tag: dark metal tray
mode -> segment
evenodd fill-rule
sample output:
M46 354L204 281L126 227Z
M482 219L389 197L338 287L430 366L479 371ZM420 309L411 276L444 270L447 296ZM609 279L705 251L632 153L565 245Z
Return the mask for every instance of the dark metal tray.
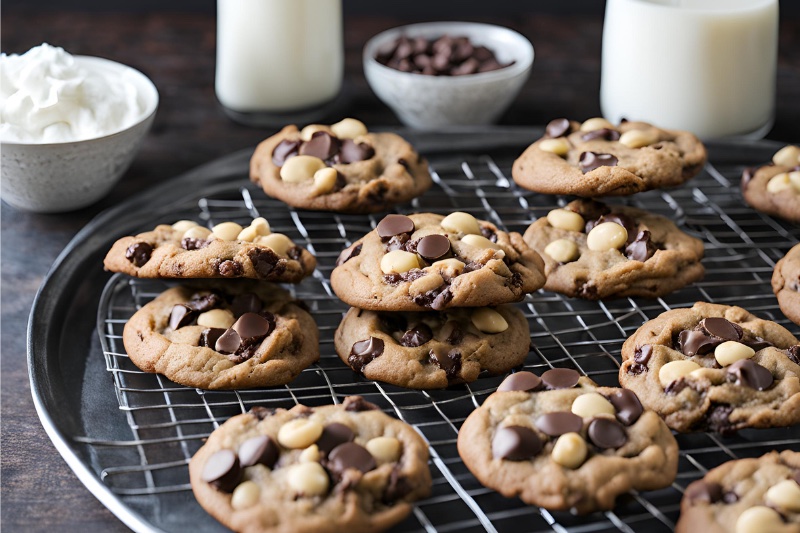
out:
M670 531L677 519L681 494L687 484L728 459L761 455L769 450L800 447L800 427L766 430L746 430L732 437L703 433L677 436L682 451L678 478L670 488L623 497L614 511L579 517L526 505L482 487L461 463L454 446L460 422L494 390L502 377L481 377L478 382L441 391L415 391L364 380L339 362L331 339L346 306L334 296L327 280L339 251L373 227L381 216L336 215L295 210L266 197L247 181L250 149L213 162L143 193L98 216L77 235L58 258L39 291L31 313L28 334L28 361L33 399L43 425L59 452L88 489L128 526L137 531L225 531L196 504L189 487L186 463L205 437L222 421L255 405L290 407L298 402L314 406L339 401L348 394L361 394L393 415L412 423L432 446L433 496L420 503L396 531ZM316 254L320 266L314 275L290 290L308 303L321 329L321 360L288 386L253 391L211 392L181 387L160 376L140 372L129 361L119 340L123 325L135 309L159 293L167 284L109 275L102 270L102 258L115 239L185 217L204 221L247 220L258 214ZM616 385L621 344L642 322L672 308L690 306L698 300L739 305L800 333L780 312L768 284L775 262L800 239L800 227L752 211L740 198L737 182L743 167L768 160L779 145L766 142L722 142L709 144L710 163L702 174L682 187L610 201L645 208L674 219L684 230L706 241L706 279L658 300L626 299L591 303L541 291L518 304L530 321L533 346L524 366L539 373L552 366L576 368L603 385ZM567 199L522 191L509 179L513 158L542 132L540 128L493 128L440 134L402 131L430 160L436 182L433 189L398 212L465 210L509 230L522 231L535 219Z

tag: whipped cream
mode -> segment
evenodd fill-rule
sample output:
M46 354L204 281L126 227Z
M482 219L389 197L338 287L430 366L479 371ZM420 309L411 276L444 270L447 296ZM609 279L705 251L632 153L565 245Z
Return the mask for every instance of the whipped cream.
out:
M21 55L0 53L0 141L31 143L53 143L83 140L99 137L126 129L142 118L145 108L135 86L118 73L81 62L61 48L44 43Z

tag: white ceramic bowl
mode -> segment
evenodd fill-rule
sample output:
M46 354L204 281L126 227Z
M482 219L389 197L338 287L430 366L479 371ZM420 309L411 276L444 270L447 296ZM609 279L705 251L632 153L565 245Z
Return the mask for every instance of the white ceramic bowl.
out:
M363 63L366 78L376 95L393 110L404 124L418 129L433 129L461 125L484 125L496 121L512 102L529 76L534 58L533 46L523 35L504 27L471 22L434 22L402 26L382 32L368 41L363 52ZM512 65L495 71L459 76L434 76L403 72L380 64L375 58L377 53L387 49L399 36L436 38L445 34L468 37L472 43L490 48L501 63L516 62Z
M126 129L104 136L80 141L53 143L30 143L2 142L0 149L2 200L16 208L45 213L65 212L85 207L97 201L110 191L129 167L154 119L159 99L156 87L144 74L128 66L102 58L75 55L76 64L96 70L101 70L126 79L136 87L144 111L139 121Z

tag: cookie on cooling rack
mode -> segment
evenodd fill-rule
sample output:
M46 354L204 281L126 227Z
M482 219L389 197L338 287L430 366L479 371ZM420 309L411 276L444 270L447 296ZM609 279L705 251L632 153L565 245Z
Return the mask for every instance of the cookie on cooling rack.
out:
M695 135L685 131L665 130L644 122L625 121L616 126L602 118L592 118L582 123L561 118L550 122L543 137L532 144L513 164L512 177L518 185L536 192L548 194L574 195L589 198L608 196L623 196L653 189L680 185L701 171L707 159L705 147Z
M143 371L162 374L178 384L205 389L234 389L282 385L290 382L304 369L319 360L318 330L312 317L282 289L271 284L249 280L230 280L223 282L208 281L194 287L176 287L167 290L136 312L126 324L123 331L124 346L132 362Z
M507 372L523 363L530 349L530 339L527 321L521 311L511 306L500 306L496 308L449 309L439 312L376 312L351 308L335 332L335 347L339 357L355 371L370 379L404 387L421 389L444 388L453 384L474 382L482 371L495 375Z
M775 153L771 164L744 169L741 181L741 191L746 202L752 207L759 211L793 222L800 222L800 147L789 145Z
M622 386L635 392L646 407L659 413L671 428L683 432L708 430L726 433L749 427L761 428L789 426L800 422L800 341L787 330L775 322L760 319L739 307L698 302L691 308L670 310L645 323L623 344L619 379Z
M429 213L406 215L386 215L374 230L342 252L331 275L331 284L338 297L351 306L362 309L384 311L411 311L440 310L456 307L479 307L496 305L518 301L544 284L543 262L537 253L529 248L518 233L505 233L489 222L478 220L468 213L456 212L445 216Z
M409 143L394 133L372 133L358 120L348 118L330 126L314 124L300 130L295 126L287 126L275 135L260 143L251 159L250 168L251 180L262 187L265 193L292 206L307 209L351 213L368 213L384 211L396 204L406 202L424 193L432 184L427 161L419 155Z
M427 445L412 427L385 414L358 396L346 397L343 404L310 408L300 405L289 410L258 407L230 419L213 432L190 461L189 470L192 489L197 500L208 513L233 530L254 533L278 532L309 533L369 532L384 530L401 521L411 510L411 502L428 495L431 488Z
M192 221L182 220L171 225L159 225L152 231L122 238L115 242L104 261L105 270L122 273L142 278L248 278L268 281L297 283L312 273L316 265L315 257L305 249L294 244L286 235L271 232L268 222L260 217L253 220L250 225L243 227L234 222L223 222L216 225L210 230Z
M800 453L786 450L781 452L773 451L759 458L751 458L729 461L711 470L701 479L694 482L687 487L681 502L681 514L676 527L676 533L704 532L709 533L800 533Z
M611 206L592 200L575 200L562 209L555 209L533 223L524 234L524 241L544 258L547 279L544 288L565 295L593 300L608 298L633 296L656 297L667 294L703 277L704 269L701 262L704 252L703 242L684 233L668 218L639 209L622 206Z
M670 430L656 413L644 409L634 393L623 389L602 387L571 369L552 369L539 376L529 372L518 372L509 376L481 406L470 414L458 432L458 451L465 464L482 484L508 497L519 496L524 502L553 510L574 510L579 513L610 509L619 495L632 490L650 490L669 486L677 474L678 446Z
M774 269L771 281L773 291L777 298L781 311L796 324L800 325L800 243L791 249L776 265Z

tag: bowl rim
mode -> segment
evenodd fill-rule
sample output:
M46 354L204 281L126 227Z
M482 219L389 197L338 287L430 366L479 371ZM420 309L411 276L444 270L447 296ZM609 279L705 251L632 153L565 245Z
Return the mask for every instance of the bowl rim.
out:
M383 74L390 76L411 76L421 81L426 79L430 83L434 83L443 85L449 83L454 84L479 83L510 78L523 74L531 68L535 55L534 47L530 40L519 32L510 28L500 25L477 22L463 21L436 21L410 24L387 29L373 36L365 43L362 54L363 62L365 66L369 64ZM378 62L375 57L375 53L378 48L390 39L405 34L413 37L414 30L424 30L433 28L440 28L449 33L457 33L458 29L462 29L502 31L521 43L525 44L523 56L512 65L493 71L455 76L434 76L410 72L405 72L389 67ZM451 27L455 31L446 30Z
M63 146L105 139L120 135L152 119L158 108L160 101L160 95L156 86L150 78L137 69L113 60L96 56L74 55L76 63L93 63L103 68L115 70L120 73L129 73L138 79L150 94L146 96L146 107L140 118L128 126L108 134L82 139L43 143L39 142L12 141L0 140L0 144L4 147L26 147L24 148Z

